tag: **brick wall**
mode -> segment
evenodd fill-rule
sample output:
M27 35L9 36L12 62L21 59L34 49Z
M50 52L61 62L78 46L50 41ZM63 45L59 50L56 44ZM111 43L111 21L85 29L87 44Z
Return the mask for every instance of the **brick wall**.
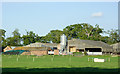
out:
M31 55L31 52L24 52L20 55Z
M54 55L59 55L59 50L54 50Z
M30 53L31 51L31 55L47 55L48 53L48 51L46 50L31 50Z

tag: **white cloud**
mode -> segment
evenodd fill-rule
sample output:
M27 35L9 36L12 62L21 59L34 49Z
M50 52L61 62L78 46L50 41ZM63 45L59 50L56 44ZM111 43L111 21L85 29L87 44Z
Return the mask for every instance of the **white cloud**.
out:
M98 13L94 13L93 12L92 17L100 17L104 14L101 12L96 12Z

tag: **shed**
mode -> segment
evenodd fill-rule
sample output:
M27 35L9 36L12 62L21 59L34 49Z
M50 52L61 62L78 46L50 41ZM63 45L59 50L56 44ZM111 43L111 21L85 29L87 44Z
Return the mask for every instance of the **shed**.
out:
M48 47L18 47L13 50L24 50L28 51L21 54L24 55L39 55L37 56L43 55L47 55L48 53L48 49L51 49Z
M120 53L120 42L118 43L116 43L111 45L109 45L113 47L113 52L116 53Z
M4 52L8 51L13 50L10 46L7 46L7 47L3 49L3 53Z
M54 55L59 55L59 50L54 50Z
M53 50L56 49L57 49L57 45L59 44L55 43L47 43L35 42L37 43L33 43L25 46L23 47L49 47L53 49Z
M85 52L83 51L92 52L113 52L112 46L109 45L105 43L100 41L87 40L75 39L71 39L73 40L68 40L68 44L67 48L68 50L66 51L71 52Z

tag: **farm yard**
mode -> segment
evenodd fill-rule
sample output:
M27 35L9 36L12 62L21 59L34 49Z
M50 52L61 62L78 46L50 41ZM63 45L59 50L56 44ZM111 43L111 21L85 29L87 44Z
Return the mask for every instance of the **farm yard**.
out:
M51 55L39 56L18 55L2 55L2 72L118 72L119 67L118 64L118 56L105 55L97 56L80 56L64 55L65 56L61 55ZM94 63L93 58L98 58L105 59L105 62L95 62Z

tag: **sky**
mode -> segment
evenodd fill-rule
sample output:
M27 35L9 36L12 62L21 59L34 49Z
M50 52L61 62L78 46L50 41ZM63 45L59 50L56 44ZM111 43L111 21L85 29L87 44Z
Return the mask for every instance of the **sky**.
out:
M80 23L86 23L90 24L94 26L97 24L106 31L109 30L114 29L118 29L118 3L116 2L4 2L6 3L2 3L2 28L6 30L6 37L8 37L12 36L12 32L17 28L21 34L21 35L26 34L26 30L28 31L32 31L41 36L45 36L46 34L50 32L50 30L57 30L55 29L62 30L67 26Z

